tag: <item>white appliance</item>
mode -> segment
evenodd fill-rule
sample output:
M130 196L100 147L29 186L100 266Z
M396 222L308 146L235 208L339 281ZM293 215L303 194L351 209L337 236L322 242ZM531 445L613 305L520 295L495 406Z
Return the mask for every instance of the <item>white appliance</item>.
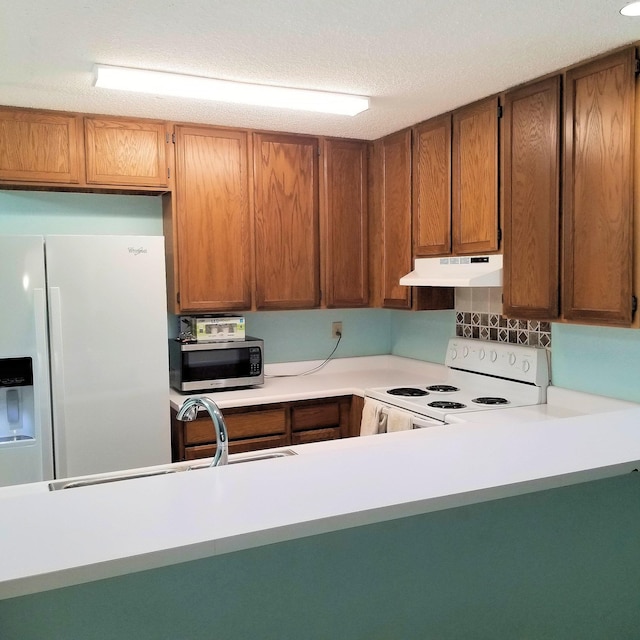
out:
M549 364L546 350L540 348L472 339L454 338L449 341L445 362L447 369L441 378L429 380L416 380L415 384L399 387L384 387L365 390L365 396L381 403L384 409L393 407L410 413L413 417L413 426L417 427L465 421L465 416L478 412L538 405L546 402L546 390L549 384Z
M0 236L0 486L167 463L171 460L168 400L168 358L163 237L133 236Z
M419 258L414 260L414 270L401 278L398 284L408 286L474 287L501 287L503 283L503 257L500 253L482 256L462 256L434 258Z

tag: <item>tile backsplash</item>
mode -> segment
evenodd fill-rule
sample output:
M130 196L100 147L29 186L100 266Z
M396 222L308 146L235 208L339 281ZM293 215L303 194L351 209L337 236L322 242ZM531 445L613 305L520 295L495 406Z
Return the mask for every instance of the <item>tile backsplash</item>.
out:
M498 287L488 288L456 288L455 308L456 312L456 336L468 338L472 338L547 348L551 348L551 327L549 322L534 321L505 318L502 314L502 289Z

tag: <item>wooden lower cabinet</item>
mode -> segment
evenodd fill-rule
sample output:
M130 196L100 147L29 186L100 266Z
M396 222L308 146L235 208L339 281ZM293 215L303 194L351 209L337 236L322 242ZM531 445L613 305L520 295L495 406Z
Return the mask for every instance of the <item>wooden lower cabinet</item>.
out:
M229 436L229 453L236 453L336 439L359 434L362 399L358 398L353 401L351 396L340 397L226 409L223 412ZM215 453L215 431L211 420L206 413L200 413L198 418L190 423L176 420L177 411L171 409L172 438L172 458L174 462L210 457Z

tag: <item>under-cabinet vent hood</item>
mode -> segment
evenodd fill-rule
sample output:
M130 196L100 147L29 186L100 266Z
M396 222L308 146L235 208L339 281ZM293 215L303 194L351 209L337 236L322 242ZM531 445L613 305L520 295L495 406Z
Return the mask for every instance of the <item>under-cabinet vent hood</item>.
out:
M503 256L498 254L483 256L473 256L438 258L419 258L415 260L415 266L414 270L400 279L400 284L408 286L466 287L502 287L502 278Z

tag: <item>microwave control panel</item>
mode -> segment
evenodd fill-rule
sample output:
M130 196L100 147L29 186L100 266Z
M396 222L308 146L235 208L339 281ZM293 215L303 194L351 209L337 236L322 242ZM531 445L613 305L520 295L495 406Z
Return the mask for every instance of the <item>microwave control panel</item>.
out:
M262 366L261 349L258 347L249 347L249 353L250 375L253 376L260 375L262 371Z

